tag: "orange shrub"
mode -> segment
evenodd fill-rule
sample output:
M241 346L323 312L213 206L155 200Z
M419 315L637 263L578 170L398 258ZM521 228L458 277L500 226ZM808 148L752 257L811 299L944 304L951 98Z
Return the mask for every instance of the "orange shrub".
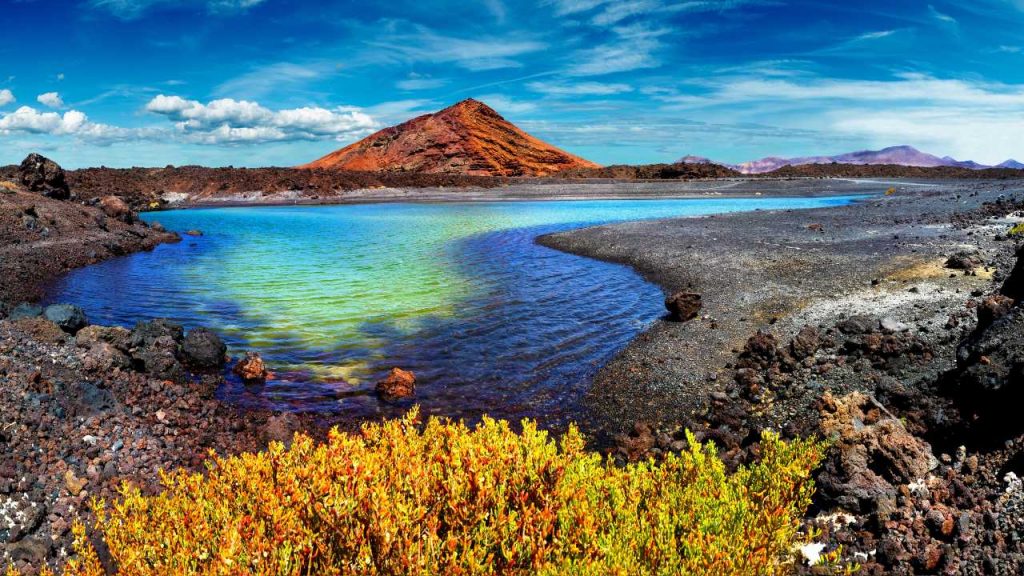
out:
M124 485L121 499L108 508L96 503L97 525L122 575L247 574L272 575L328 574L347 575L607 574L768 575L789 573L799 522L813 492L810 474L821 458L822 445L813 441L784 442L769 432L763 436L761 461L729 475L712 447L691 441L689 450L662 461L618 467L585 450L583 440L573 427L558 444L528 421L518 434L507 423L486 419L476 428L434 419L421 427L415 410L403 419L365 426L359 436L332 432L324 445L298 434L289 448L274 442L266 452L214 459L205 474L173 473L164 477L165 491L149 498ZM96 576L103 573L81 527L76 527L78 560L65 567L66 576Z

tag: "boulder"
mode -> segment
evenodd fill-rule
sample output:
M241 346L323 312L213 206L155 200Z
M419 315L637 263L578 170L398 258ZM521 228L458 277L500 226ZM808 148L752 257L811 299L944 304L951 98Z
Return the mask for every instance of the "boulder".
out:
M64 170L55 162L38 154L34 153L27 156L22 162L19 168L19 176L22 184L32 192L39 192L48 197L60 200L66 200L70 198L70 190L66 182Z
M46 307L44 311L44 317L54 323L67 333L74 335L81 329L88 325L88 321L85 313L80 307L69 304L55 304Z
M687 291L680 291L672 294L665 299L665 306L673 320L683 322L695 318L698 314L702 307L702 298L700 294Z
M87 348L79 347L83 350L79 353L79 358L82 363L83 370L100 373L105 373L115 368L122 369L127 369L131 367L131 360L127 354L108 342L98 341Z
M246 353L246 357L238 361L231 371L247 383L254 384L265 382L270 375L260 355L256 352L251 351Z
M193 368L206 370L222 368L224 366L227 347L221 338L211 330L201 327L190 330L183 340L181 350L187 365Z
M37 305L28 303L21 303L16 306L9 312L8 317L9 320L17 320L29 318L36 318L43 315L43 308Z
M387 376L376 384L376 390L379 396L386 401L392 401L411 396L415 393L415 389L416 379L414 373L396 367L391 369Z
M977 252L969 251L958 251L949 257L945 263L945 267L952 269L971 271L983 265L983 261Z
M1016 253L1017 259L1015 265L1005 280L1000 290L1001 294L1009 297L1016 301L1024 300L1024 245L1018 248Z
M131 355L137 369L160 379L169 380L180 382L185 380L186 374L177 357L178 343L171 335L162 335L148 341L142 346L133 348Z
M99 204L100 209L109 217L129 222L133 219L133 213L130 207L119 196L109 195L100 199Z
M799 361L815 354L821 345L821 339L818 329L813 326L805 325L792 340L790 344L790 350L793 357Z
M185 232L186 236L197 237L202 237L204 233L200 230L196 229L192 229Z
M76 335L76 346L80 348L87 349L99 344L104 343L109 344L124 352L128 352L131 347L131 332L124 328L120 327L109 327L94 325L80 329Z
M866 315L854 315L836 325L842 333L847 335L862 334L866 334L874 331L879 327L879 323L877 319Z
M130 335L130 347L137 348L143 347L161 337L165 336L170 338L175 342L179 342L183 339L184 331L181 325L166 319L158 319L147 322L143 321L137 322Z
M1000 318L1007 315L1014 306L1014 299L1001 294L995 294L983 299L977 308L978 329L982 329L987 327Z
M849 511L857 513L879 513L883 516L895 508L899 487L925 478L938 464L929 444L911 434L899 419L894 417L874 399L860 392L855 392L838 399L827 391L819 403L820 421L820 433L834 442L834 447L819 476L818 486L823 496Z

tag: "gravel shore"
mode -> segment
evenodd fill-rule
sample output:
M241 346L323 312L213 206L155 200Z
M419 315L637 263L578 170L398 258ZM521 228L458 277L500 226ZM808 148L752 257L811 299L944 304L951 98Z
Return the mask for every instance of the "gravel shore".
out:
M777 430L788 436L819 435L837 443L819 476L818 519L808 522L830 536L868 574L1017 574L1024 570L1024 538L1019 481L1024 430L993 423L1003 418L997 406L1016 397L1017 345L1010 326L1019 310L1007 292L1017 247L1006 231L1021 220L1024 181L896 183L895 192L841 207L800 211L774 211L607 225L541 237L541 244L582 255L630 265L669 294L683 290L702 294L703 310L689 323L660 319L599 372L586 400L592 433L619 459L657 457L674 448L684 426L716 444L734 464L756 456L760 430ZM849 182L848 189L880 192L878 184Z

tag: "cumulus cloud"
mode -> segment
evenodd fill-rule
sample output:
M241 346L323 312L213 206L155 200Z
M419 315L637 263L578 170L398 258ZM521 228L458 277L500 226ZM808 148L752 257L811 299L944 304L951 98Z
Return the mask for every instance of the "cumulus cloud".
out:
M255 102L226 98L211 101L205 104L195 100L188 100L179 96L162 94L153 98L145 107L148 112L164 116L175 123L176 130L190 141L212 144L227 142L260 142L294 140L312 140L328 138L343 140L366 134L378 126L372 117L356 109L341 107L330 109L318 107L306 107L273 111Z
M41 112L29 106L22 106L13 112L0 117L0 134L6 135L20 133L60 136L72 136L97 145L105 145L118 142L158 137L160 131L149 128L125 128L90 121L85 113L77 110L69 110L62 114L55 112Z
M60 108L64 106L64 102L58 92L47 92L37 96L37 101L46 106L53 108Z
M7 89L2 89L0 92L0 106L5 106L11 103L15 102L15 98L11 90Z

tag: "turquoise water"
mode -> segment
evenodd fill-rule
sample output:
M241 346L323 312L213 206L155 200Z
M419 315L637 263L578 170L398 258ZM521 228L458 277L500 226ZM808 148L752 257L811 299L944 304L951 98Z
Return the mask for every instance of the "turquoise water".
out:
M539 234L608 222L765 209L798 209L846 204L854 197L813 198L557 201L195 209L143 215L176 231L201 229L204 236L74 271L51 288L48 300L81 303L94 323L130 325L139 319L167 317L189 326L206 325L225 335L235 356L247 349L259 350L277 376L265 386L254 388L232 381L219 392L222 398L248 406L341 413L358 417L403 411L406 406L384 406L372 395L373 382L394 365L415 371L420 381L416 400L427 412L472 418L482 412L511 418L542 414L553 419L569 415L596 369L663 312L661 291L625 267L566 254L534 244Z

